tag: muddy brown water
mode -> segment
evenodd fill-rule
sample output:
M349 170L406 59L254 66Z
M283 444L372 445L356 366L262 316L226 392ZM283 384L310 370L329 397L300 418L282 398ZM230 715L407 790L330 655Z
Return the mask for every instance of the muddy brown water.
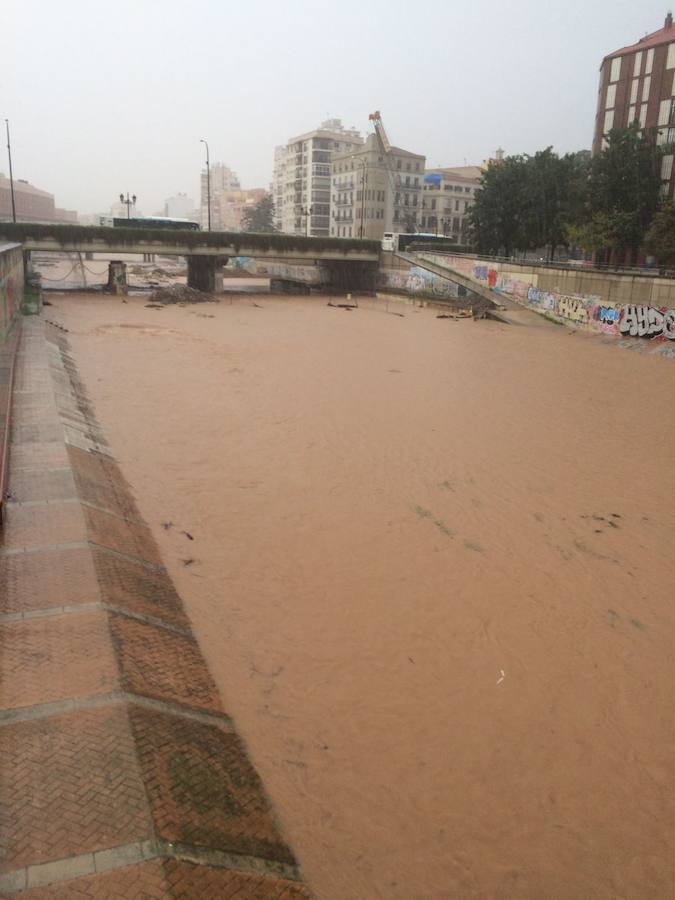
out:
M141 299L55 297L48 316L69 328L75 356L100 420L178 585L215 679L272 797L278 814L318 900L444 900L452 898L675 898L675 613L673 476L675 457L675 362L608 347L560 327L535 328L436 319L432 310L334 309L313 298L242 298L203 306L146 309Z

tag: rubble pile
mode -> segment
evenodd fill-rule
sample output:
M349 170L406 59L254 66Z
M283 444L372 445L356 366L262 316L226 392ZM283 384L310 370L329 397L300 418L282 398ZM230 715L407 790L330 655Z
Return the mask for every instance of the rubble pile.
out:
M189 304L209 302L217 302L216 298L211 295L187 286L177 284L158 289L150 295L149 300L153 303L168 305L182 303Z

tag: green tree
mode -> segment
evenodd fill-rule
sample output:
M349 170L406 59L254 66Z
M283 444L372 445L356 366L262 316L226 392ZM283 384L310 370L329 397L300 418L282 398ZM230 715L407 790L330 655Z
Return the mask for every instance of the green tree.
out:
M661 150L654 143L652 138L641 131L639 123L633 123L628 128L611 130L606 136L607 145L591 162L588 186L588 200L585 212L585 221L577 223L581 225L590 223L594 220L601 222L606 220L597 218L598 214L608 215L613 218L613 238L612 249L622 256L626 251L631 258L637 253L659 205L661 180L660 175Z
M274 204L271 194L266 194L263 198L254 205L243 210L241 225L242 231L260 233L267 233L275 231L274 220Z
M526 164L523 156L508 156L504 160L490 164L481 179L480 187L476 194L470 214L471 229L478 249L482 253L511 255L517 249L523 249L523 230L526 202Z
M667 266L675 266L675 204L671 201L662 204L653 219L644 239L644 246L647 251L657 257L660 265Z
M549 147L525 159L521 244L523 249L547 248L549 258L553 258L558 246L567 244L567 228L580 202L580 193L584 192L587 176L587 164L584 160L583 150L580 154L567 154L561 158Z

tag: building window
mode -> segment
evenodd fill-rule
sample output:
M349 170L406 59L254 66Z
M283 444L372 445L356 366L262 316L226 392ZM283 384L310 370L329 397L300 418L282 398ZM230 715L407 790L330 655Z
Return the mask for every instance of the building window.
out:
M411 171L411 164L409 161L406 165L406 171Z
M416 177L414 179L414 184L416 187L419 186L419 179L420 178Z
M614 82L618 81L620 77L621 65L621 57L617 57L611 61L610 76L610 82Z
M675 68L675 43L670 43L668 47L666 66L666 69Z
M644 129L646 124L647 108L647 104L643 103L640 108L639 119L640 127Z
M645 74L651 74L653 65L654 47L648 50L646 59Z
M469 187L465 187L465 193L469 193L471 192L471 188Z
M645 77L643 84L642 99L643 103L647 102L649 98L651 80L650 76Z
M634 61L633 76L637 78L640 74L643 52L639 50L635 55Z
M611 110L606 111L604 119L603 132L606 133L613 128L614 118L614 112L615 111Z
M605 105L606 109L612 108L615 106L616 92L617 84L612 84L608 86L606 96L606 101Z
M630 104L633 104L637 102L639 85L639 79L634 79L631 84Z
M675 143L675 128L665 128L658 131L657 137L657 141L656 141L658 145L671 145Z
M431 200L431 209L434 210L436 209L436 200L435 198Z
M455 211L459 211L460 207L459 202L459 200L455 200Z
M662 158L661 173L661 179L664 181L669 181L672 175L673 161L674 158L673 155L667 155Z
M397 161L397 170L401 170L402 164L401 160L399 158Z
M419 172L420 168L420 165L418 161L416 164L415 162L415 171Z
M410 185L410 176L406 176L405 183L405 185L409 187Z

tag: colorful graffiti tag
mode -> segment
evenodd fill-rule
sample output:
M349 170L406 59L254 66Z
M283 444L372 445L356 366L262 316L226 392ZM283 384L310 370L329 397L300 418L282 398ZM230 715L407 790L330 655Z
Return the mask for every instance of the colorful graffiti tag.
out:
M441 298L456 298L465 294L465 290L456 284L421 267L414 266L409 270L381 270L379 278L379 287L404 291L408 293L430 295Z
M618 329L621 334L627 334L633 337L649 338L664 337L669 340L675 340L675 309L660 308L638 305L627 305L622 308L618 322Z

